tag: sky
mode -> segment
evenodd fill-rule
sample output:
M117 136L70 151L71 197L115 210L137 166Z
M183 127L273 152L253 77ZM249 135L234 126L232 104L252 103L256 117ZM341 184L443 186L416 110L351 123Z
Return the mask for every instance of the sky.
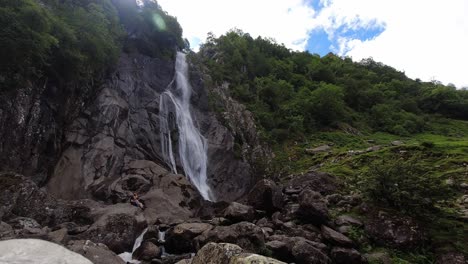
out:
M192 49L197 50L200 44L204 42L209 31L219 36L234 28L240 29L254 37L259 36L272 38L293 50L307 51L323 56L329 52L350 57L355 61L371 57L376 60L404 72L411 78L426 81L439 81L445 84L453 84L459 88L468 86L468 0L293 0L157 0L163 9L177 18L183 29L184 35L190 42Z

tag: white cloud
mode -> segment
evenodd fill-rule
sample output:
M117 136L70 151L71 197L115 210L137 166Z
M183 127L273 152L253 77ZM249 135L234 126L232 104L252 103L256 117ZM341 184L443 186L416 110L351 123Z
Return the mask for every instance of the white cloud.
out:
M204 40L208 32L213 32L217 37L225 33L229 30L235 28L240 29L254 37L259 36L274 38L279 43L283 43L288 47L297 50L304 50L308 37L308 31L313 27L309 22L315 14L314 10L306 5L302 0L238 0L234 1L212 0L158 0L158 3L170 14L176 16L184 31L184 36L192 43L195 38Z
M439 1L433 0L352 0L319 0L325 6L318 14L302 0L175 0L157 0L160 5L169 13L177 17L184 30L184 36L192 42L197 39L203 42L207 33L211 31L218 36L233 28L239 28L255 37L259 35L273 38L294 50L304 50L311 30L322 27L336 43L336 52L341 55L351 56L355 60L371 57L406 73L410 78L419 78L426 81L436 79L445 83L454 83L457 87L468 86L468 75L465 70L468 58L468 0L460 0ZM340 35L339 28L344 26L349 29L362 29L385 25L385 31L375 38L365 41Z
M328 11L340 19L348 19L358 15L362 18L375 18L386 24L386 30L374 39L366 41L344 38L340 39L340 55L349 55L355 60L370 57L403 71L411 78L419 78L426 81L434 79L447 83L454 83L457 87L468 86L468 75L466 69L468 58L468 11L468 1L464 0L439 1L431 0L414 0L410 1L396 0L377 1L373 0L357 0L353 1L341 0L335 0L319 17L334 17L323 14Z

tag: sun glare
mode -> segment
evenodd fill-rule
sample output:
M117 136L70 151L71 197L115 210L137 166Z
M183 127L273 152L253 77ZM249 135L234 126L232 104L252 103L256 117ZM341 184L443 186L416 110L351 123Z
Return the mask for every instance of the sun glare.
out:
M159 30L162 31L166 30L166 24L163 18L158 14L154 14L153 17L153 21Z

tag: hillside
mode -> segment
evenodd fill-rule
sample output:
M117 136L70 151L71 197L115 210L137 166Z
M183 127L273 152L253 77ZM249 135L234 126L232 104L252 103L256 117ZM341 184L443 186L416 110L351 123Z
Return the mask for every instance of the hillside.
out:
M330 53L325 56L291 50L271 39L253 38L247 33L234 29L218 37L210 33L198 52L191 51L178 21L153 0L0 0L0 191L0 261L15 261L18 256L51 247L58 253L40 255L46 264L56 261L73 251L98 264L117 263L199 264L252 263L342 264L383 263L466 263L468 246L468 92L438 83L410 79L404 73L371 58L358 62ZM24 250L14 251L10 247L22 249L20 238L32 239ZM50 241L63 247L58 247L36 239Z

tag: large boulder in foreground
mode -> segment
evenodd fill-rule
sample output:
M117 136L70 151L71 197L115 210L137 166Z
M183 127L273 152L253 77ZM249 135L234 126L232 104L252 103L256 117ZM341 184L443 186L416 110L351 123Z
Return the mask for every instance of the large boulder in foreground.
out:
M233 244L225 243L208 243L199 250L196 255L193 259L191 263L194 264L233 264L256 263L280 264L284 264L286 263L274 259L255 254L249 253L243 253L243 249L237 245Z
M77 253L71 251L62 246L42 240L34 239L11 239L13 240L0 241L0 259L1 263L24 263L47 264L93 264L91 261Z

